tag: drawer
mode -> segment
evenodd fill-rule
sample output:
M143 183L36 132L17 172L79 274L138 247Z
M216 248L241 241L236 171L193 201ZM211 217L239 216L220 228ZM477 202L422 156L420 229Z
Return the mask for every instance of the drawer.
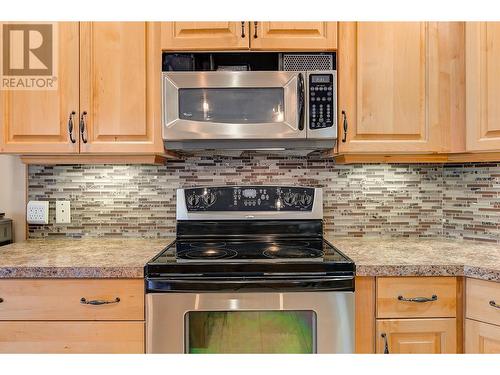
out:
M445 317L456 317L457 301L457 283L456 278L452 277L378 277L377 282L376 310L377 318L409 318L432 317L436 318Z
M466 319L465 326L465 353L470 354L500 354L500 326L498 326L469 319Z
M467 278L466 283L466 317L469 318L484 322L500 325L500 283Z
M3 300L0 304L0 320L144 320L144 284L142 279L124 279L118 280L86 279L44 280L22 279L10 280L2 279L0 283L0 296ZM112 302L104 304L91 304L91 303ZM90 303L82 303L82 297L85 301Z
M386 348L386 342L389 353L406 354L453 354L457 352L456 318L436 318L434 319L399 319L377 320L376 329L376 353L384 353Z
M89 353L93 354L104 353L144 353L144 322L37 322L3 321L0 324L0 353Z

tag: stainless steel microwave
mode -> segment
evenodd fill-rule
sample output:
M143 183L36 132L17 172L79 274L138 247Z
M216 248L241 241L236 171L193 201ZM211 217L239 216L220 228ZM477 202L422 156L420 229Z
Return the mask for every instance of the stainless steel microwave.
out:
M162 114L163 136L166 148L172 150L233 149L239 150L322 149L332 148L337 136L337 82L335 69L326 71L242 71L162 72Z

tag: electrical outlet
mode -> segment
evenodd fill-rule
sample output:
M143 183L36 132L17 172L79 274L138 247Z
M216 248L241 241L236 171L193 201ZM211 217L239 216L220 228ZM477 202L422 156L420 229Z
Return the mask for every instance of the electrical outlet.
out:
M27 220L28 224L48 224L49 220L49 201L29 201L27 205Z
M56 201L56 223L61 224L71 223L70 206L70 201Z

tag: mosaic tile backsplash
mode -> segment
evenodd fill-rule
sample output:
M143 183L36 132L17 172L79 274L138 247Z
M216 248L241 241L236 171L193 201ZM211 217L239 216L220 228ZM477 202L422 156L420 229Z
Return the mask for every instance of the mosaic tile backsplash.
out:
M333 160L319 155L301 156L282 156L249 153L239 157L200 155L169 162L165 166L147 165L101 165L29 166L29 200L50 200L50 223L46 225L29 225L29 237L36 238L51 236L161 237L175 235L175 189L179 187L248 184L305 185L324 188L324 206L325 230L338 236L451 237L500 243L500 164L430 165L379 164L353 165L336 165ZM55 201L59 200L71 200L72 224L55 224Z

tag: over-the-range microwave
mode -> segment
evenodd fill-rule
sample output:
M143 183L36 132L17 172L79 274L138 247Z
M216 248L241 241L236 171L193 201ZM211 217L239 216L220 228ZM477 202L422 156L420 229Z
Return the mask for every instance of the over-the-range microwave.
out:
M164 143L167 149L188 151L212 149L240 150L331 149L337 137L337 78L335 70L309 71L221 71L170 71L162 73L162 118Z

